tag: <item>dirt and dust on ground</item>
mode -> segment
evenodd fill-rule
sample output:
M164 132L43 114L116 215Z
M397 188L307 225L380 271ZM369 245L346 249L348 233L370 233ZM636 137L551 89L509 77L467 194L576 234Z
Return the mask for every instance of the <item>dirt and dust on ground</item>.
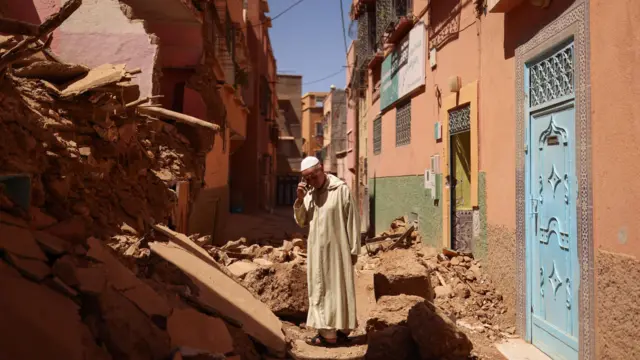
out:
M169 223L176 206L176 193L171 189L180 180L200 185L205 155L211 147L215 125L158 107L153 98L139 99L139 89L132 80L140 70L109 64L93 68L61 62L48 48L51 33L82 4L80 0L70 0L40 26L33 25L35 36L0 36L0 245L0 288L10 296L0 296L0 347L6 359L265 359L286 357L286 344L280 320L202 247L183 234L177 233L161 223ZM195 197L196 187L189 193Z
M438 250L423 245L415 228L406 224L402 217L393 221L389 230L365 242L355 268L358 326L351 334L352 340L349 346L327 349L308 346L303 341L316 333L304 324L308 307L306 277L305 239L300 233L280 242L248 242L244 237L219 248L209 247L209 252L226 265L241 282L265 303L284 321L284 329L292 356L297 359L504 359L493 345L504 339L515 337L515 329L511 319L505 317L506 309L501 296L483 270L483 263L467 254Z

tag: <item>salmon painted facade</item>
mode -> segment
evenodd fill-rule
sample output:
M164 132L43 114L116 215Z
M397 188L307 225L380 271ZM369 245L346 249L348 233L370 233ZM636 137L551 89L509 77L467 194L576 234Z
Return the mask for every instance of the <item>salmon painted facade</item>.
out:
M554 359L590 359L619 358L638 353L637 341L630 335L640 318L628 294L640 291L640 286L630 280L640 275L640 223L633 220L640 209L640 192L635 187L638 161L637 129L640 123L637 99L640 89L631 74L637 66L637 48L631 45L638 41L640 9L635 1L606 2L599 0L535 1L513 0L463 1L353 0L351 18L357 20L358 38L354 43L355 57L348 55L347 89L359 131L356 141L359 150L356 192L369 198L361 203L364 231L371 234L383 231L396 216L405 216L417 226L424 243L480 257L510 307L519 336Z

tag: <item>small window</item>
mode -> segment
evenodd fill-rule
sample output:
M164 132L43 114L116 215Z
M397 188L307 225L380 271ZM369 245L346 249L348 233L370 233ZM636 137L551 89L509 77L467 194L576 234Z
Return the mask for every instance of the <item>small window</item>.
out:
M380 154L381 150L381 116L378 116L378 117L374 119L373 126L373 151L375 155Z
M316 136L322 136L324 132L323 125L321 122L317 122L319 123L316 123Z
M411 102L410 100L404 104L400 105L396 108L396 146L401 146L405 145L410 144L411 140Z

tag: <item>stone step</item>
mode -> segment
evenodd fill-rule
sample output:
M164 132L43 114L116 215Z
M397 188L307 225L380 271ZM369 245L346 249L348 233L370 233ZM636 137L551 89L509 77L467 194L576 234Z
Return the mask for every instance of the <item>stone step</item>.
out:
M521 339L511 339L495 345L498 350L504 355L506 359L511 360L552 360L547 355L531 344L526 342Z

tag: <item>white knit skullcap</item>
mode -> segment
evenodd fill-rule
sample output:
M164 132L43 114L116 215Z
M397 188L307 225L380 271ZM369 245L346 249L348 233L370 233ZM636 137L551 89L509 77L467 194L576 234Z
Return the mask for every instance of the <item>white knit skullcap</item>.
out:
M304 171L317 165L320 163L319 159L313 156L309 156L302 160L301 165L301 171Z

